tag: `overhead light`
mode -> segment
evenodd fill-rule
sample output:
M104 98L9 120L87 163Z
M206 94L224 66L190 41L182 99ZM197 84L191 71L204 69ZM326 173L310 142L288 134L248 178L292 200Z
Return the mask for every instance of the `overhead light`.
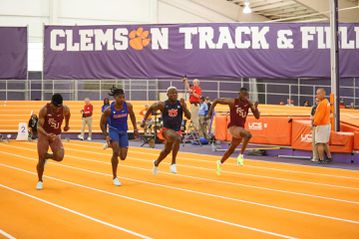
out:
M245 1L244 4L243 12L244 14L248 14L252 13L252 11L250 7L249 6L249 1Z

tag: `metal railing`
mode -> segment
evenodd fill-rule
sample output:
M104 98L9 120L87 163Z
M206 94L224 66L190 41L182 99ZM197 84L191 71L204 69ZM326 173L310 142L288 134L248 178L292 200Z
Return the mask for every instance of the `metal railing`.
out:
M165 92L169 86L176 86L180 93L184 93L184 87L182 81L179 79L160 80L156 79L116 79L114 80L105 79L101 80L0 80L0 100L49 100L54 93L61 93L65 100L81 100L88 96L93 100L101 100L108 95L109 90L113 85L123 88L126 93L126 98L130 100L159 100L159 92ZM260 81L256 81L256 91L251 90L248 78L241 78L230 80L201 80L201 85L204 96L208 96L212 99L222 97L236 97L240 88L245 87L249 88L252 95L256 95L260 103L271 104L278 104L282 101L287 104L287 99L293 100L296 105L302 105L305 100L309 100L312 103L315 99L315 93L317 88L322 87L330 94L330 83L312 84L305 83L305 80L299 80L295 83L279 83L271 82L268 80L264 82ZM344 100L346 104L353 102L359 106L359 99L357 96L359 93L359 79L354 78L352 79L345 79L346 85L343 84L340 88L340 98Z

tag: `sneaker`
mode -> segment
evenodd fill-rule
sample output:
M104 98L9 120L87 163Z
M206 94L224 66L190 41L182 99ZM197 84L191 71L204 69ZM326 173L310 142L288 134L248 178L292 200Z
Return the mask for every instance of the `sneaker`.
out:
M237 158L237 165L243 166L244 164L244 158L243 154L239 154L239 156Z
M155 161L154 159L153 164L153 175L155 175L156 176L158 172L158 166L155 166L156 159Z
M176 174L177 173L176 164L172 164L171 166L170 164L170 172L174 174Z
M118 178L119 177L117 177L113 179L113 184L116 186L121 186L121 184Z
M108 143L103 144L103 148L102 146L103 150L107 150L105 149L109 148Z
M84 138L82 135L81 135L78 135L78 139L82 140L83 142Z
M90 141L93 139L90 137L88 137L87 140Z
M217 160L216 165L217 165L216 172L219 177L221 174L222 164L220 160Z
M311 161L314 162L318 162L318 159L314 158L312 158Z
M36 186L37 191L38 190L42 190L43 188L43 182L39 181Z

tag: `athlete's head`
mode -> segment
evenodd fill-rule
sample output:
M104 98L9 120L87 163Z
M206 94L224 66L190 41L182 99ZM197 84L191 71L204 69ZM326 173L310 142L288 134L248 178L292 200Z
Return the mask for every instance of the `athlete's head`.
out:
M125 100L125 94L123 90L123 89L115 87L116 86L112 86L111 90L109 91L112 91L108 94L111 96L113 96L117 104L122 104Z
M53 95L51 101L52 105L54 105L56 107L61 107L63 103L63 99L61 95L61 94L56 93L56 94Z
M248 89L244 87L242 87L239 92L239 97L242 99L248 99L249 96Z
M167 88L167 93L168 99L172 101L176 101L178 99L178 95L177 88L173 86L171 86Z

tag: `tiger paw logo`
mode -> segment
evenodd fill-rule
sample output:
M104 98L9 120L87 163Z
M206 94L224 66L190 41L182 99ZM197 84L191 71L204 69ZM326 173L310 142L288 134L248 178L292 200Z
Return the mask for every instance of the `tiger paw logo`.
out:
M149 31L144 31L142 27L140 27L136 30L132 30L129 34L130 41L129 42L131 47L136 50L141 50L146 46L149 44L151 39L148 38L149 34Z

